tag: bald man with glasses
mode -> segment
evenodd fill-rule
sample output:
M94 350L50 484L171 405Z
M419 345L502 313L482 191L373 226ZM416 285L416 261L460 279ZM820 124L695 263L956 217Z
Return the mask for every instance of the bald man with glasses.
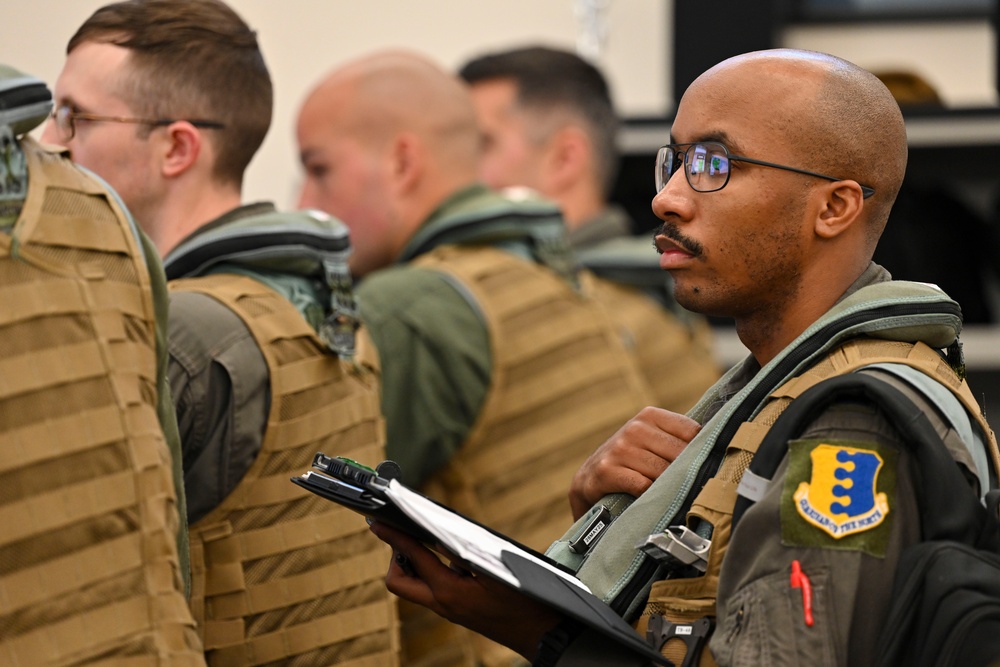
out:
M999 457L995 440L960 373L960 307L936 287L894 280L870 260L903 179L907 157L906 132L898 105L876 76L835 56L796 50L771 50L740 55L716 65L693 82L679 102L669 143L656 156L654 211L663 222L655 238L661 267L671 273L677 302L695 312L735 318L736 331L751 354L710 389L688 416L642 411L599 448L577 474L571 494L575 504L593 507L546 553L576 571L579 579L676 665L870 665L875 663L892 598L893 578L905 548L920 542L922 486L903 438L875 402L841 400L824 407L789 446L772 481L744 473L773 423L803 392L827 378L856 372L894 387L926 415L969 486L967 497L974 505L995 483ZM650 664L569 618L485 576L461 576L403 533L377 523L372 529L412 566L407 573L393 560L386 577L389 590L516 649L536 666ZM583 555L568 548L614 492L635 498ZM731 530L738 497L755 501ZM675 451L679 439L687 446L664 470L662 452Z

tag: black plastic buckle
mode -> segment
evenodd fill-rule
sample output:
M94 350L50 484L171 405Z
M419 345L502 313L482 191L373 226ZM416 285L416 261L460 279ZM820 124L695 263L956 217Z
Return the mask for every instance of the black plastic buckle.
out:
M678 639L684 642L686 649L684 660L679 667L695 667L698 663L706 642L714 626L714 619L706 617L691 623L674 623L659 614L655 614L650 617L647 629L647 639L654 648L661 653L665 644L671 639Z

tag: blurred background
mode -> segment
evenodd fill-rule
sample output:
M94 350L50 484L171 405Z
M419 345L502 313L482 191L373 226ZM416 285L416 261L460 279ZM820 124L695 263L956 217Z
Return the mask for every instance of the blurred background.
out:
M613 197L633 214L637 234L647 234L657 223L650 211L653 155L667 139L675 101L697 74L728 56L755 49L785 46L818 50L841 56L883 76L902 104L910 142L910 162L905 187L876 258L898 277L938 283L960 301L966 314L965 347L976 390L992 405L1000 394L1000 258L1000 109L998 105L998 0L576 0L228 0L257 31L275 86L276 104L272 129L250 168L244 191L246 201L270 199L283 208L295 205L300 176L293 131L296 110L314 82L338 63L381 47L404 47L419 50L451 69L486 51L534 43L573 49L595 61L607 75L624 125L621 132L622 168ZM0 0L0 60L53 84L62 66L66 42L84 19L105 3L99 0ZM743 355L742 347L723 321L717 323L719 358L728 363Z

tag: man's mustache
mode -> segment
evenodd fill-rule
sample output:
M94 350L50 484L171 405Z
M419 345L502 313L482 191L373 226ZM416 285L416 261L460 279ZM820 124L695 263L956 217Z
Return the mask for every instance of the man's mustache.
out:
M664 222L659 229L654 235L654 244L657 236L663 236L669 239L678 245L694 257L698 257L702 255L703 249L700 243L686 237L682 234L674 223Z

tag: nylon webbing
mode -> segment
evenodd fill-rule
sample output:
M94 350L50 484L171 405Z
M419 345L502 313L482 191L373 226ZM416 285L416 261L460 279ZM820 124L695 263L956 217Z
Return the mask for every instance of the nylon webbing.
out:
M0 474L89 450L122 439L125 435L119 409L113 405L92 408L73 414L54 416L43 422L33 422L16 429L3 431L3 455L0 459ZM38 447L37 442L52 442L52 447L44 448Z
M0 644L0 651L7 654L4 664L15 664L17 655L31 655L38 656L40 664L57 664L72 656L101 645L128 638L150 630L157 624L183 624L185 619L190 617L182 596L156 596L153 600L143 595L92 610L84 617L74 616L63 621L50 624L38 630L11 638L6 638Z
M115 234L109 233L109 226L102 221L97 221L86 215L65 215L60 217L66 224L57 226L53 225L39 226L32 238L33 242L56 246L66 246L96 250L107 251L124 254L130 251L130 246L121 233Z
M367 530L367 524L353 511L339 506L327 512L308 515L302 518L269 527L232 534L215 541L206 541L206 558L208 562L219 563L231 561L241 557L245 561L251 561L281 553L289 549L299 549L329 541L338 540ZM316 499L321 503L330 503L321 499ZM325 510L328 505L319 505Z
M0 287L0 297L5 305L0 311L0 327L45 316L77 315L91 312L82 297L80 287L72 281L59 279L43 280Z
M244 644L216 649L214 655L221 663L249 665L256 665L279 660L311 649L333 644L355 637L387 629L393 625L393 605L389 602L380 602L351 609L312 621L284 628L282 632L247 639Z
M9 543L62 528L103 514L128 508L136 505L136 486L133 482L135 472L125 471L37 495L0 507L0 525L4 526L4 539Z
M5 615L88 586L119 573L140 567L142 563L141 549L142 534L130 533L112 540L108 540L80 550L76 550L0 578L0 605Z
M333 432L344 431L356 424L367 415L372 415L372 408L376 408L378 402L373 396L355 394L326 407L321 411L308 418L295 421L278 423L274 425L273 435L284 448L294 449L289 443L297 443L297 446L314 441Z
M331 366L340 363L336 358L323 356L312 356L284 364L272 378L272 385L276 391L285 394L293 394L326 382L331 375Z
M566 483L567 475L571 478L579 466L572 464L548 470L535 478L527 480L525 484L513 486L494 496L490 505L486 510L489 514L491 521L503 522L510 521L533 510L540 505L552 507L568 506Z
M52 349L39 350L12 357L0 359L0 400L33 392L44 388L108 375L103 361L101 345L94 341L87 341Z
M216 619L222 620L271 611L322 597L340 590L383 579L390 554L388 550L377 547L371 551L338 561L300 575L286 577L280 580L249 587L247 590L213 599L213 605Z
M525 454L537 454L543 451L555 451L585 437L592 436L595 427L602 425L613 426L605 435L610 436L625 420L614 421L614 414L625 412L634 405L634 398L625 391L617 395L607 395L602 403L604 410L592 410L581 414L574 410L551 415L546 422L526 424L520 432L507 434L494 445L481 451L483 459L477 458L467 461L468 469L476 474L494 474L498 467L491 467L490 463L506 468L509 461L525 459ZM542 448L540 443L545 443L548 447Z

